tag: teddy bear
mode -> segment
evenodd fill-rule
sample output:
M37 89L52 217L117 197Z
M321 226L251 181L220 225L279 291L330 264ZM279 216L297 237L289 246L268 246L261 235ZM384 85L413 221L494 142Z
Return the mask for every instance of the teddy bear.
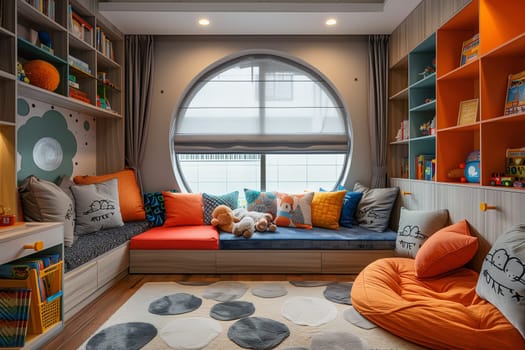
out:
M276 225L272 221L272 215L268 213L264 213L255 211L249 211L244 208L238 208L233 210L233 215L241 219L245 217L251 217L254 222L254 227L255 231L260 232L265 232L267 231L272 232L276 232Z
M235 223L237 223L241 220L235 216L234 217L233 211L231 208L225 205L219 205L213 210L211 224L216 227L220 230L224 232L228 232L233 233L233 228Z
M240 221L234 224L233 227L232 232L234 235L239 237L242 236L247 239L251 238L255 230L255 223L253 219L249 216L244 216Z

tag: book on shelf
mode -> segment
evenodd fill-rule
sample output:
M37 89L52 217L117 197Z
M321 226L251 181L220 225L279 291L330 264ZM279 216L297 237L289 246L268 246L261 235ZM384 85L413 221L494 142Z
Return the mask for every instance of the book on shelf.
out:
M479 33L478 33L471 38L463 42L461 54L461 58L460 65L461 66L470 62L474 60L478 57L479 53Z
M431 180L434 178L435 168L435 155L431 154L420 154L415 156L415 179L422 180Z
M408 157L404 157L401 161L400 173L400 177L403 178L409 178L409 166Z
M520 148L510 148L506 150L506 174L520 181L525 179L525 146Z
M68 15L69 13L68 19L69 29L72 34L82 40L88 43L88 44L92 44L92 34L93 26L90 24L81 16L76 12L75 12L70 4L68 7Z
M71 97L87 103L89 103L91 102L89 97L87 93L78 89L74 87L70 86L69 89L69 97Z
M47 296L46 291L43 280L40 277L40 271L44 269L44 262L40 259L25 259L2 265L0 265L0 279L16 279L23 280L29 278L30 272L31 270L35 270L38 277L39 292L41 301L45 300Z
M113 42L108 38L104 32L100 27L96 27L95 33L96 35L96 48L105 56L113 60L114 60L114 53Z
M0 348L5 347L23 347L25 344L25 339L27 332L29 322L31 290L23 288L5 288L0 290Z
M40 12L52 19L55 20L56 9L55 6L55 0L26 0L26 2L35 8Z
M85 62L73 56L69 55L68 56L68 64L74 67L87 73L91 74L91 70L88 64Z
M508 79L507 90L505 104L504 115L508 115L512 114L525 112L525 70L518 73L508 75Z

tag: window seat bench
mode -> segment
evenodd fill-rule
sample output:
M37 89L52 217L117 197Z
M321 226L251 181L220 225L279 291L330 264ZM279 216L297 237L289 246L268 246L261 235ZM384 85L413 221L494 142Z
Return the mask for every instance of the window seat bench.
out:
M130 273L260 273L358 274L369 263L380 258L394 256L396 233L391 230L380 233L357 226L350 228L342 227L338 230L329 230L315 227L310 230L279 227L276 233L256 233L249 239L211 230L210 225L171 228L154 228L132 238L130 245ZM184 236L180 235L188 228L194 235ZM204 231L198 235L194 233L200 230Z

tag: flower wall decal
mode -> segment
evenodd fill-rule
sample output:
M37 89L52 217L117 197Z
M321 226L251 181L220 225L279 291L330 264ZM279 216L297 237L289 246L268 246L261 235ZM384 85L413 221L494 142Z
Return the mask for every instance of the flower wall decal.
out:
M59 112L55 110L48 110L41 117L35 116L28 119L26 123L19 128L17 134L17 148L20 155L20 165L17 177L19 181L30 175L34 175L38 177L52 181L62 175L72 176L73 172L73 158L77 152L77 142L75 136L68 128L67 123L63 115Z

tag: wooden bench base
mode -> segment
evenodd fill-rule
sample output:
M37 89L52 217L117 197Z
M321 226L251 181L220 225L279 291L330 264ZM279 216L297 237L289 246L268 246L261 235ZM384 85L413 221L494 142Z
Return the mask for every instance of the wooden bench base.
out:
M394 250L131 250L129 272L134 273L151 274L188 273L197 274L201 273L214 274L270 273L275 274L301 273L306 274L357 274L371 262L381 258L394 256Z

